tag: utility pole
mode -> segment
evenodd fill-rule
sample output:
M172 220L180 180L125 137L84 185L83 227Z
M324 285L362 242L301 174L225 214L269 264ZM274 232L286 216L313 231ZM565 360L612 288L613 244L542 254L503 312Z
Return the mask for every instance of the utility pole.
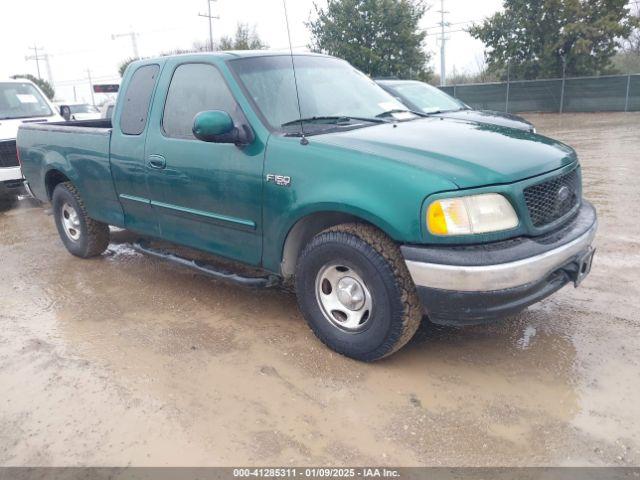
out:
M41 79L40 67L40 63L39 62L41 57L39 54L39 49L41 52L42 48L37 46L37 45L32 46L34 47L29 47L29 49L34 51L34 55L29 55L25 57L25 60L34 60L36 61L37 73L39 79Z
M126 33L118 34L112 34L112 40L123 37L130 37L135 60L140 58L137 41L137 39L138 34L134 30L131 31Z
M446 72L445 49L446 38L445 35L445 27L449 25L445 21L445 14L450 12L445 11L444 6L444 0L440 0L441 5L441 9L437 12L441 14L441 20L439 24L441 28L440 41L441 44L440 49L440 85L445 87L446 83Z
M207 0L208 13L206 14L199 13L198 16L208 18L209 32L209 45L210 51L214 51L213 35L212 22L213 19L219 19L219 16L212 16L211 3L217 0Z
M87 73L88 77L90 92L92 101L92 105L95 106L95 102L93 86L92 80L91 73L90 69L87 69Z
M52 73L52 71L50 63L50 55L48 54L43 54L42 57L44 59L47 72L48 80L51 85L54 86L54 81Z
M45 63L47 74L48 82L54 87L54 81L51 68L50 61L50 54L44 53L44 49L41 47L35 46L28 48L34 51L34 55L29 55L25 56L25 60L36 60L37 72L38 78L41 79L40 61L43 60Z

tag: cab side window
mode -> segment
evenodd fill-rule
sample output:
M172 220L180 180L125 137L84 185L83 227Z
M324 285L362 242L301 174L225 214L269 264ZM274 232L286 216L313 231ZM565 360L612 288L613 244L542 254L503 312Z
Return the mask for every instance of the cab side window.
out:
M159 66L154 64L140 67L133 74L125 95L120 122L120 128L123 134L128 135L140 135L145 129L149 112L151 98L159 71Z
M162 125L165 136L174 138L189 139L194 139L192 131L195 116L202 111L213 110L222 110L227 112L236 123L240 123L242 114L231 92L217 68L208 64L194 64L181 64L174 72L168 92L165 104Z

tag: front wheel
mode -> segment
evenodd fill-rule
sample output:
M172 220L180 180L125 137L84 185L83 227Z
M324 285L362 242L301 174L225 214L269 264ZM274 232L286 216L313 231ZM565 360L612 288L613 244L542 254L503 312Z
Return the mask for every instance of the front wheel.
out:
M69 252L74 255L83 258L88 258L100 255L108 247L109 239L109 226L97 221L88 216L81 197L71 182L66 182L57 185L52 196L53 215L60 238Z
M410 340L419 326L422 316L421 306L416 290L397 245L382 232L371 226L363 224L343 224L321 232L304 248L298 260L295 280L298 303L308 324L321 341L337 352L359 360L374 361L395 352Z

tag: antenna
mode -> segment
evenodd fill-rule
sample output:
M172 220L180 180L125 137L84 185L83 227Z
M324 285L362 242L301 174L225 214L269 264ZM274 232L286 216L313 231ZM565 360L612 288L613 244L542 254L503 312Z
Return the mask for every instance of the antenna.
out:
M302 116L300 99L294 60L289 24L288 17L286 0L283 0L283 3L285 15L289 45L290 55L294 79L298 111L300 120L301 136L300 144L305 145L309 143L305 136L304 129L304 125L302 120Z

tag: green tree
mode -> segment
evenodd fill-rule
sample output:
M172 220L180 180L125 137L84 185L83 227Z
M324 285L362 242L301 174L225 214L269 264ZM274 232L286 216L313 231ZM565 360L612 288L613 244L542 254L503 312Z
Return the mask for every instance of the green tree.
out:
M55 90L51 83L45 80L36 77L30 74L19 74L14 76L11 78L16 79L22 78L29 80L36 84L49 99L53 100L55 96Z
M558 77L562 75L564 61L567 76L598 75L612 72L611 58L616 54L618 39L627 37L631 34L635 21L631 15L626 0L503 0L504 11L494 14L479 25L475 25L468 31L472 36L484 42L487 49L485 53L489 69L505 75L508 65L511 78L528 79Z
M373 77L384 77L417 78L428 80L431 73L428 64L430 56L423 47L426 32L419 28L419 22L427 9L423 0L328 0L326 8L320 8L314 3L316 18L306 23L312 35L311 50L343 58L359 69Z
M623 73L640 73L640 3L632 2L632 14L634 18L635 27L629 36L621 41L621 48L613 59L613 63L618 72Z
M217 50L259 50L268 48L268 45L262 41L256 32L255 26L250 28L248 24L242 23L238 23L233 37L223 36L220 40L217 46Z
M121 62L118 67L118 72L121 78L122 76L123 78L125 72L127 68L130 64L138 59L134 57L130 57L122 61Z
M268 45L258 36L255 26L251 27L247 24L243 23L237 23L236 31L232 37L228 36L224 36L217 42L213 45L215 50L256 50L268 48ZM166 56L210 51L209 42L195 41L190 48L180 48L162 52L159 56ZM118 70L121 77L123 76L126 69L137 58L127 58L120 63Z

